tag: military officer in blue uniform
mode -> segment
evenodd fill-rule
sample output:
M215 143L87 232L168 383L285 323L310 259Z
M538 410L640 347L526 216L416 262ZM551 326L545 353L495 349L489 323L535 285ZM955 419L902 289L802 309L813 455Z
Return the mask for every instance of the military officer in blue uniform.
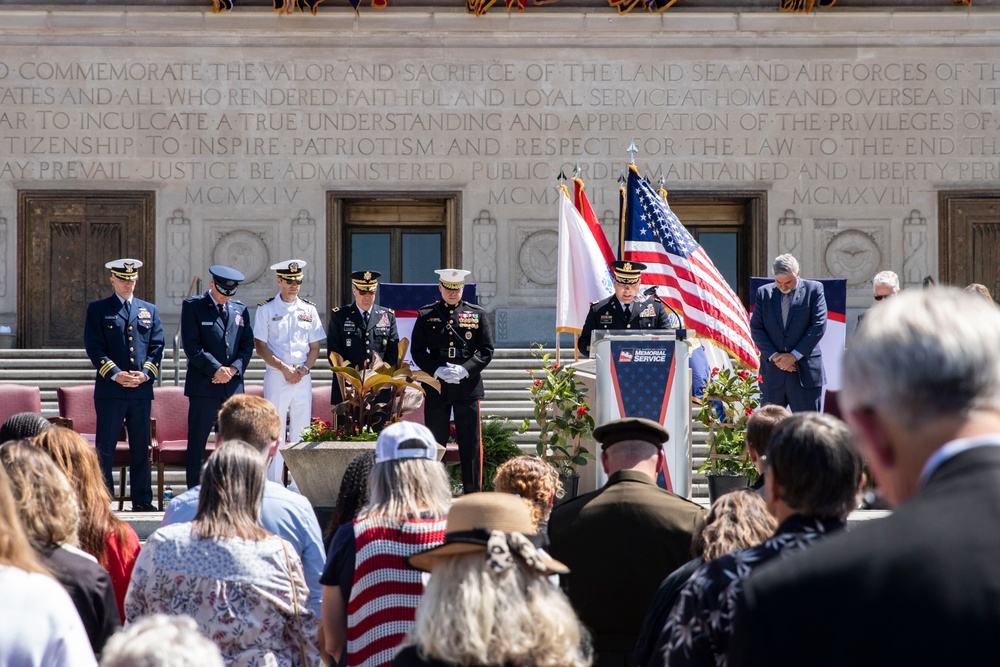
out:
M330 314L328 329L328 354L333 364L342 366L345 362L358 369L372 368L379 359L393 366L399 362L398 351L399 338L394 311L374 304L380 272L366 270L353 272L351 276L354 304L333 308ZM340 383L335 376L332 391L332 403L336 405L343 401Z
M483 308L462 300L465 279L469 271L453 269L438 270L441 300L419 309L412 335L412 357L420 369L441 380L441 392L426 385L425 423L441 445L447 444L450 428L450 417L453 410L464 492L470 493L482 490L482 452L480 418L480 399L485 395L481 373L492 360L494 348L490 327Z
M96 447L107 486L112 489L112 467L115 450L123 423L126 427L130 451L130 486L133 511L154 511L149 464L151 402L153 398L153 384L158 374L164 346L164 334L156 305L134 297L134 291L142 261L126 258L108 262L106 266L111 272L110 281L115 293L105 299L90 303L86 314L84 340L86 353L97 370L94 395L96 416Z
M254 351L254 338L247 306L233 297L245 276L231 267L216 265L209 268L211 276L210 289L204 294L188 298L181 305L181 334L188 365L185 382L185 395L189 397L187 458L186 480L189 489L199 484L207 439L223 402L234 394L243 392L244 374Z
M580 353L585 356L589 355L592 333L596 329L612 330L639 329L666 329L679 327L681 323L675 314L669 313L659 301L640 294L640 284L641 272L646 269L646 264L630 261L616 261L611 264L614 276L614 295L591 304L577 344Z

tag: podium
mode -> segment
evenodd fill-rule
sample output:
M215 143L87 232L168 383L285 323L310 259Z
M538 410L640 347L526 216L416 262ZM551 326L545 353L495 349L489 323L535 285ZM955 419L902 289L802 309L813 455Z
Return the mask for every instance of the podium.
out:
M595 421L597 425L623 417L644 417L663 424L671 436L663 447L666 464L665 475L668 489L683 497L689 497L691 484L691 391L688 364L690 348L686 340L678 340L674 329L638 332L627 330L610 330L594 344L596 387ZM606 481L606 477L598 463L596 484L601 487Z

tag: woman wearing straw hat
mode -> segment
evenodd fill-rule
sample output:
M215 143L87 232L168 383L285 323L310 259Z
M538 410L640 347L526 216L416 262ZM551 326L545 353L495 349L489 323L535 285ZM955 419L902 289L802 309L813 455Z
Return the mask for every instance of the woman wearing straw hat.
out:
M499 493L478 493L464 496L454 503L449 513L444 544L412 555L407 561L414 568L433 573L417 609L416 621L404 647L392 663L394 667L586 667L591 664L589 640L565 595L548 581L548 575L567 573L566 566L541 551L543 538L537 535L527 503L514 495Z

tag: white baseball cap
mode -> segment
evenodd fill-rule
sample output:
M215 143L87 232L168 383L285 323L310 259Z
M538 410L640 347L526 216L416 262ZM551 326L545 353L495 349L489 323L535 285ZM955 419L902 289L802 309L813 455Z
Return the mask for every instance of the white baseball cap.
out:
M391 424L381 431L376 442L376 464L388 461L412 458L420 458L434 460L438 459L439 447L431 431L425 426L419 423L403 421Z

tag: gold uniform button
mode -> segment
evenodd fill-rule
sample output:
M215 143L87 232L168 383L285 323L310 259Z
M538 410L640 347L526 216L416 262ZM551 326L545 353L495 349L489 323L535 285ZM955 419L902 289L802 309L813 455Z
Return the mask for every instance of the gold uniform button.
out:
M128 329L130 331L134 328L131 326L129 326Z
M454 346L454 342L449 342L449 346Z
M136 360L134 358L130 358L130 361L133 362Z
M133 337L131 336L129 336L129 340L132 341L133 339Z
M134 347L130 347L130 352L133 351L134 351Z

